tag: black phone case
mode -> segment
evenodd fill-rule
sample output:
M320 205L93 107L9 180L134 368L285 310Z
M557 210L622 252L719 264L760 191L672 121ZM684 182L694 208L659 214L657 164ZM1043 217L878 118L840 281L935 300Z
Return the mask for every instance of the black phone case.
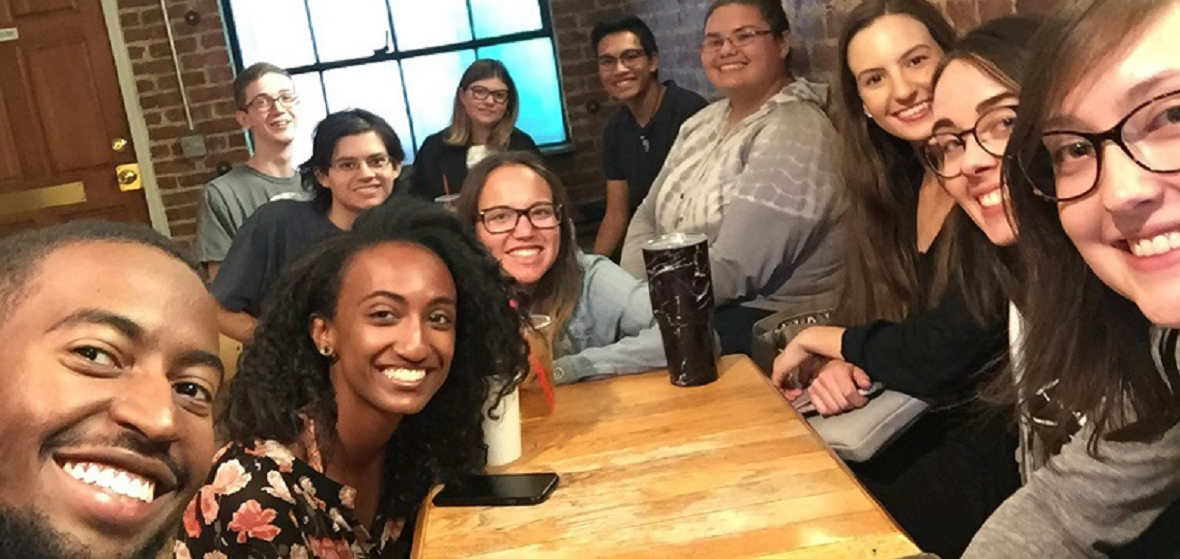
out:
M547 476L552 476L549 481L539 492L527 495L502 495L491 493L472 493L463 489L455 490L448 485L433 498L433 505L440 507L489 506L526 506L539 504L545 501L556 488L561 477L555 473L543 473ZM491 478L509 476L514 474L491 474L485 477Z

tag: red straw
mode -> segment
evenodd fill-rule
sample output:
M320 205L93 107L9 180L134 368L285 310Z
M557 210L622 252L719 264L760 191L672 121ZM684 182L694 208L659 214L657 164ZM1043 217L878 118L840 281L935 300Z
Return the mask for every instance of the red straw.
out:
M549 375L547 371L535 356L530 354L529 358L532 370L539 378L548 407L550 412L554 411L555 405L555 398L553 388L550 384L549 379Z

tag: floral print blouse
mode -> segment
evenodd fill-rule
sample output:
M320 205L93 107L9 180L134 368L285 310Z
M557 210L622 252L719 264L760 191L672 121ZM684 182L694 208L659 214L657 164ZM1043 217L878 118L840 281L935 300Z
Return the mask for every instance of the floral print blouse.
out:
M216 455L209 479L186 508L173 553L176 559L401 559L409 556L409 537L401 538L403 522L376 516L372 529L367 529L356 520L354 510L356 491L329 478L323 473L322 460L314 446L308 447L309 461L299 460L284 444L271 440L230 443Z

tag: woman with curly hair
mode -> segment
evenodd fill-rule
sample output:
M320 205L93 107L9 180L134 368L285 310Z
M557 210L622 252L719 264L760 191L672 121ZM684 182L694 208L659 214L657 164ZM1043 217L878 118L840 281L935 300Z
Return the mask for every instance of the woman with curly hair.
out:
M453 215L428 203L407 199L362 215L351 232L325 240L290 267L265 302L255 337L243 355L241 370L231 385L220 423L231 442L217 455L211 475L185 513L175 557L205 557L215 551L230 557L407 557L413 530L404 526L433 485L482 468L486 450L482 442L481 410L494 386L502 395L513 389L528 360L519 314L509 307L507 286L500 278L499 266Z

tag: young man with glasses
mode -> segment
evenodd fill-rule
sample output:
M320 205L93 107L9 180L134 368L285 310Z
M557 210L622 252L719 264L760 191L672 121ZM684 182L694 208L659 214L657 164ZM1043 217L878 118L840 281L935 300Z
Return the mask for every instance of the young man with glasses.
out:
M399 139L389 124L379 116L361 109L351 109L328 115L316 128L312 142L312 155L302 169L304 183L313 196L311 200L282 200L263 205L244 223L228 252L218 275L208 287L219 305L218 320L220 332L243 343L251 338L264 296L289 263L297 259L314 243L327 235L350 229L360 213L384 202L389 196L404 159L404 152Z
M252 135L254 152L247 162L210 181L203 191L198 209L197 235L194 246L196 257L205 267L211 277L215 277L238 230L249 216L260 206L269 201L284 199L304 199L306 195L291 160L292 150L298 127L298 99L291 76L284 69L261 61L248 67L235 78L233 88L237 122Z
M597 55L600 80L608 94L622 105L610 118L604 131L603 148L607 208L594 245L594 253L613 256L620 247L632 213L647 194L662 166L683 122L708 104L700 95L680 87L670 80L661 83L658 79L658 48L651 30L640 18L627 16L619 19L601 22L592 28L591 41Z

